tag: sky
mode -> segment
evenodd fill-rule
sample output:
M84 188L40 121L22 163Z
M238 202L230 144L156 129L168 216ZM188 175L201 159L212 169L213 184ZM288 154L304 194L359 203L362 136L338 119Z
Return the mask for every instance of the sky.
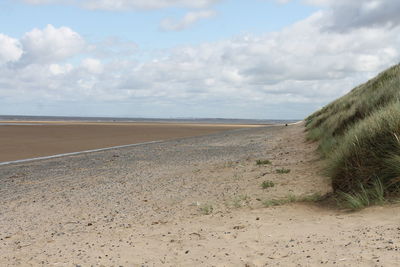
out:
M295 119L301 119L400 61L400 0L156 0L1 0L0 5L0 115L106 116L111 117L194 118Z

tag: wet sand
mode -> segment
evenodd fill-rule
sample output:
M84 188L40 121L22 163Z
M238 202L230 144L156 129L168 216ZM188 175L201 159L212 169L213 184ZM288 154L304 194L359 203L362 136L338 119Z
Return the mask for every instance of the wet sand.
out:
M258 125L235 125L213 124L159 123L123 123L117 122L113 123L97 122L39 122L25 122L21 121L17 122L0 121L0 162L10 161L54 155L123 145L162 140L167 140L211 134L228 130L251 127L255 127Z

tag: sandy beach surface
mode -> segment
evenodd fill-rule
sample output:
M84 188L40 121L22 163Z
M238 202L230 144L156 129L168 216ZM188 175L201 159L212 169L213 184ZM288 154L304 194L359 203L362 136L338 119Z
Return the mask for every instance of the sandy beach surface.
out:
M153 141L165 140L210 134L228 130L252 127L256 127L260 125L200 124L178 123L153 123L137 122L133 123L123 122L88 122L38 121L0 121L0 162L19 160L81 151Z
M288 194L303 196L315 193L325 194L331 191L329 179L321 175L321 163L315 151L315 144L305 142L303 125L264 127L235 130L141 146L0 167L0 266L294 266L397 266L400 261L400 205L373 207L353 214L322 203L294 203L276 207L264 207L262 202L275 198L285 198ZM262 181L272 181L276 186L266 189L261 187ZM269 159L273 164L256 166L258 159ZM287 174L276 173L277 168L291 169Z

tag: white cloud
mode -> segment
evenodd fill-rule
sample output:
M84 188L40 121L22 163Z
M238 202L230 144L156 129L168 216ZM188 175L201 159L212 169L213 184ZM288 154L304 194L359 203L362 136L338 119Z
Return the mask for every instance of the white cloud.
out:
M178 31L183 30L189 27L198 21L202 19L213 17L216 15L216 12L212 10L202 10L200 11L190 12L185 15L181 20L177 21L173 19L169 18L162 20L160 24L160 28L163 30L168 31Z
M82 61L82 67L91 73L95 74L99 74L103 72L103 64L99 60L91 58L87 58Z
M68 73L72 71L75 68L70 64L66 64L62 65L58 64L50 64L49 66L49 70L51 74L56 75L63 75Z
M208 99L226 99L230 101L245 99L267 104L278 103L312 103L316 101L325 101L339 95L370 76L396 62L399 58L398 48L399 44L397 38L399 31L388 31L380 29L360 29L359 31L345 34L320 31L320 24L322 13L318 13L308 19L285 29L280 32L268 34L264 36L243 36L229 40L192 47L180 48L173 51L169 57L161 60L144 64L131 75L138 76L145 80L154 81L151 85L157 92L161 86L167 95L191 98L196 95ZM124 89L133 90L137 88L125 85ZM171 89L171 94L167 93Z
M77 5L86 8L90 9L113 10L121 10L144 9L157 9L173 7L198 8L205 8L210 6L220 1L221 0L84 0L78 1L56 0L22 0L29 4L39 5L42 4L52 4L59 3L73 5Z
M0 34L0 64L3 63L17 61L21 56L23 52L19 41L3 34Z
M21 42L24 50L23 61L27 63L35 62L38 63L49 63L61 61L65 59L80 53L85 49L85 41L79 34L67 27L56 28L52 25L48 25L43 29L33 29L32 31L28 32L22 37Z

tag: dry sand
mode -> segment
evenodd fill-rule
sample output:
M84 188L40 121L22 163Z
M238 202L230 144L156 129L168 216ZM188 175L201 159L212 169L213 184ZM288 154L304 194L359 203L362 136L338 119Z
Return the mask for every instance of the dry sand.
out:
M396 205L370 208L361 212L351 213L319 204L298 203L270 208L263 207L262 200L285 197L289 193L300 196L318 192L322 194L330 192L329 179L320 175L320 162L315 152L315 144L305 143L302 124L286 127L267 127L237 130L201 137L195 137L142 146L9 166L0 167L0 229L0 266L322 266L397 266L400 261L400 207ZM273 165L255 166L256 159L270 159ZM265 180L273 181L276 186L263 190L260 185ZM291 168L289 174L276 174L276 168ZM205 206L213 209L211 214L204 215Z
M17 160L61 154L101 148L161 140L166 140L186 137L204 135L234 129L253 127L256 125L191 124L163 123L124 123L116 122L112 123L98 122L70 122L48 121L44 122L20 121L16 122L2 121L0 125L0 162Z

